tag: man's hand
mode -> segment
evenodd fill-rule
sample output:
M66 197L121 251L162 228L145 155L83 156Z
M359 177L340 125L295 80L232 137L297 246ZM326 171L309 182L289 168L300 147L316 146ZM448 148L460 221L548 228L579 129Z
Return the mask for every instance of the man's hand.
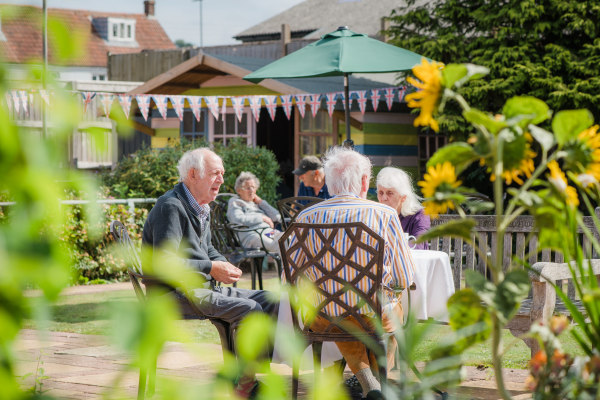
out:
M274 228L274 224L272 220L272 219L267 216L263 216L262 218L264 222L268 224L271 227L269 228Z
M242 275L242 271L229 262L219 261L213 261L211 270L210 275L216 280L225 284L230 284L238 281Z

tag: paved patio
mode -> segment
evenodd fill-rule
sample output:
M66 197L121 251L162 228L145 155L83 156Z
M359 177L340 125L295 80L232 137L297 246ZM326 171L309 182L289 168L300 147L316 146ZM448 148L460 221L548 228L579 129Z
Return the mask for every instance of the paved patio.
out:
M27 388L32 387L36 379L35 374L42 367L47 378L41 380L44 392L57 398L74 399L98 399L108 392L113 391L107 398L124 397L135 398L137 391L137 371L129 371L123 374L129 358L126 354L110 346L108 338L102 336L55 332L44 333L33 330L22 330L16 344L17 374L23 377L23 386ZM219 366L223 361L220 345L202 343L194 345L192 349L179 343L168 343L161 355L158 364L158 376L166 376L200 385L212 381ZM499 399L492 370L483 368L467 367L467 378L461 385L455 398L468 399ZM507 369L504 373L508 388L516 399L532 398L523 388L523 383L528 374L526 370ZM130 283L70 288L64 294L74 293L113 290L121 290L125 287L130 287ZM281 364L271 364L271 369L286 377L291 386L291 368Z

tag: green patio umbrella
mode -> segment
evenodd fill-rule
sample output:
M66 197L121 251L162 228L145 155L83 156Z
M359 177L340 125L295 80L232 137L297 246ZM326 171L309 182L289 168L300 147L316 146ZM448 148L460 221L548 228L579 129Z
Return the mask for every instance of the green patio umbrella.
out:
M352 145L350 134L349 94L348 75L354 73L377 73L406 71L420 63L422 56L408 50L373 39L364 34L356 33L344 26L323 36L320 40L275 61L247 75L242 79L257 83L264 79L278 79L312 77L339 76L344 76L346 140L345 144Z

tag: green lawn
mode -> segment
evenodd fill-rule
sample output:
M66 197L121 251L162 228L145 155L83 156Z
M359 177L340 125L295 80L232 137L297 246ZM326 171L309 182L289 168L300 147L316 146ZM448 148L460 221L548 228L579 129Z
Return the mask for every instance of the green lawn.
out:
M59 300L53 307L53 317L47 326L50 331L57 331L99 335L107 334L109 327L109 312L112 306L121 303L137 301L132 287L130 290L103 292L91 294L71 295L61 296ZM527 368L527 363L529 359L529 350L523 341L513 337L508 330L504 330L503 335L506 351L504 362L505 368ZM218 334L210 322L193 320L187 321L178 321L182 329L188 330L193 340L204 341L219 344ZM431 328L427 337L416 348L416 361L427 361L430 350L445 336L451 331L448 326L436 325ZM468 365L491 365L490 341L472 346L464 355ZM583 354L570 334L563 334L561 338L565 350L574 355ZM275 287L279 284L275 278L264 280L265 289L270 289ZM34 321L26 320L24 328L37 329ZM249 280L242 280L239 286L249 288L250 284Z

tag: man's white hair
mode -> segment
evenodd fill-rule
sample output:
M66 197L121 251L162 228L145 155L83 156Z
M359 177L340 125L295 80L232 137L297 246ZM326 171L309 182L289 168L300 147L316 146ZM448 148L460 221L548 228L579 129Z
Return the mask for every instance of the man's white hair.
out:
M381 186L387 188L391 188L398 192L402 196L406 196L406 198L402 205L400 212L402 216L413 215L423 208L420 201L423 199L414 192L411 176L401 169L393 167L386 167L381 169L377 176L377 186Z
M204 160L206 155L211 154L221 158L208 148L204 147L188 151L181 157L178 163L177 167L179 174L179 179L182 183L187 177L190 169L196 169L201 177L204 177L205 173L205 164Z
M327 151L324 162L324 170L326 182L329 192L334 195L347 194L345 193L360 195L362 187L362 177L366 175L370 182L371 176L371 170L372 166L369 158L351 149L339 146L336 146Z

